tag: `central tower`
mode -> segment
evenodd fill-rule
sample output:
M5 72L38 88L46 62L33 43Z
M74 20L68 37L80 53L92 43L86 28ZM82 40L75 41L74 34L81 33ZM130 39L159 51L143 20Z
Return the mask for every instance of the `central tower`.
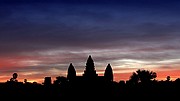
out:
M98 75L97 76L96 72L93 59L92 58L90 54L89 56L86 63L86 68L85 68L83 76L87 78L96 78Z

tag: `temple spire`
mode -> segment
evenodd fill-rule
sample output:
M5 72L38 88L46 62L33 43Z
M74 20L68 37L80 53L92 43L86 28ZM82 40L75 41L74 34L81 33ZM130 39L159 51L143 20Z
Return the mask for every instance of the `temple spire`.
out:
M105 70L104 76L107 81L113 81L113 73L112 68L110 64L108 64Z
M85 68L83 76L92 77L96 77L97 76L95 68L93 59L92 58L90 54L89 56L86 63L86 68Z
M71 62L68 69L67 79L70 80L70 81L75 79L76 75L76 71L73 65L72 64Z

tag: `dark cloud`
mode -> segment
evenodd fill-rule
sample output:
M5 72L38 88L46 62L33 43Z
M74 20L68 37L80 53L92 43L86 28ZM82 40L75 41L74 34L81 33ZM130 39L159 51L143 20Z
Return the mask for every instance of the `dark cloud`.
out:
M88 49L100 49L127 48L131 48L135 50L139 50L144 51L148 49L152 51L154 48L162 50L161 49L157 47L162 47L162 49L166 49L167 51L167 48L172 49L179 49L178 46L179 31L178 26L180 25L160 25L156 24L148 25L141 25L140 27L134 26L134 28L129 28L129 30L123 30L123 31L115 29L113 30L107 31L103 29L86 30L80 29L76 29L72 27L67 27L67 26L63 24L58 27L56 26L37 26L29 25L29 27L25 26L20 27L19 29L15 29L10 31L8 30L4 32L1 29L2 33L0 38L1 52L3 54L17 53L25 52L38 51L56 49L63 49L61 50L70 49L77 49L81 50ZM150 45L151 47L149 48L146 46ZM144 49L140 48L142 47L146 47Z

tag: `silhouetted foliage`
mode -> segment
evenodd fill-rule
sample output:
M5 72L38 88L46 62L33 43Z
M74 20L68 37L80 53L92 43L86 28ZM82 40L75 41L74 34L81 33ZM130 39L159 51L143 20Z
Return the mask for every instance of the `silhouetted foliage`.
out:
M24 79L24 83L27 83L27 79Z
M56 80L54 82L54 84L59 85L59 84L62 85L67 83L68 81L66 77L62 76L60 76L56 77Z
M18 74L17 73L13 73L12 78L9 80L12 82L18 82L17 78L18 76Z
M129 83L130 82L134 84L138 84L140 81L140 79L137 73L133 72L131 76L130 77Z
M157 77L157 76L156 72L151 71L142 69L143 70L139 69L135 72L133 72L133 73L130 77L130 81L132 81L134 83L140 83L138 82L144 83L148 83Z
M166 79L166 81L170 81L171 77L169 76L167 76Z

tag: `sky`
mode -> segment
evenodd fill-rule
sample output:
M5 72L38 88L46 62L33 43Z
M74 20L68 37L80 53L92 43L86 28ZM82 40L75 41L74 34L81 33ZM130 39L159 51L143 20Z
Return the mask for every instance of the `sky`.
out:
M51 76L53 80L58 76L67 76L67 70L71 62L76 70L78 76L83 74L88 56L91 55L94 61L96 71L98 75L103 75L106 67L110 62L113 72L115 81L128 80L131 74L138 69L146 69L157 73L157 80L165 80L170 74L172 81L180 77L180 12L179 14L180 6L180 0L1 0L0 3L0 82L5 82L11 78L14 72L18 72L18 81L24 81L25 78L30 82L37 82L42 83L45 76Z

